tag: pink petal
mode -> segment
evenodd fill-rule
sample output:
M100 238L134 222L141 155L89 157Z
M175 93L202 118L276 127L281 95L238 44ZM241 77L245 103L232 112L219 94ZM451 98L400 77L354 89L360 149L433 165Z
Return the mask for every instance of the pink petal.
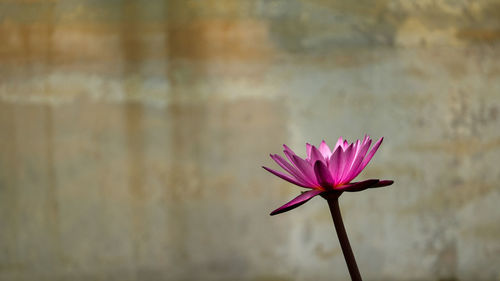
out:
M341 137L340 137L337 142L333 150L334 152L338 147L342 147L343 142L343 138Z
M377 179L371 179L363 181L352 183L338 187L334 188L336 190L342 191L353 192L360 191L371 187L377 184L380 181Z
M341 147L339 145L330 158L328 162L328 167L331 175L334 181L334 185L340 181L339 174L339 173L341 162L343 155L343 151Z
M344 172L345 169L349 169L349 167L347 167L347 161L352 157L353 149L353 144L351 144L341 154L342 156L340 160L337 177L336 178L340 181L335 183L336 184L338 184L342 182L342 176Z
M360 173L367 165L376 152L380 146L383 140L383 137L377 141L371 150L366 156L361 163L356 171L356 175Z
M288 160L292 163L294 163L293 156L296 155L289 147L284 144L283 143L284 150L285 151L283 151ZM296 166L295 163L294 165Z
M334 183L334 181L327 167L323 162L319 160L315 162L314 166L314 170L318 183L323 187L327 187L325 188L331 187Z
M317 186L319 186L318 182L317 182L315 174L313 168L310 163L299 157L293 154L292 158L295 165L302 173L306 178Z
M315 196L323 192L324 191L320 190L315 189L315 190L308 191L303 193L296 197L292 200L270 213L271 216L291 210L305 203Z
M306 144L306 151L307 159L308 161L311 157L311 151L312 147L311 144L307 143Z
M296 154L292 153L294 152L290 153L289 151L285 150L283 150L283 152L287 158L291 163L293 163L293 159L292 156Z
M327 144L323 139L321 143L319 146L319 150L323 156L323 157L327 159L328 158L331 156L332 152Z
M287 145L283 144L284 150L285 151L286 151L291 155L297 155L293 152L294 151L290 149ZM291 161L290 158L289 160Z
M346 148L349 144L347 140L344 140L343 147L344 151Z
M289 160L293 165L301 176L302 179L310 186L316 186L318 185L315 180L315 177L313 178L310 177L310 175L301 170L300 165L301 164L297 164L296 159L295 161L294 156L300 159L302 159L301 158L294 154L292 155L287 151L285 149L284 153ZM307 163L307 161L303 160L303 161Z
M298 169L294 167L290 164L284 159L280 156L276 154L272 155L270 155L273 160L286 171L294 177L298 181L304 185L311 185L311 184L307 182L300 171L298 171Z
M395 182L392 180L382 180L380 181L376 184L371 187L371 188L382 187L388 186L393 184Z
M371 140L368 134L364 134L366 135L364 136L362 144L364 145L365 144L370 140L371 142Z
M319 150L314 146L312 146L311 152L311 156L309 161L307 161L313 165L316 161L321 160L323 163L325 160L325 158Z
M349 182L353 179L359 174L358 169L358 168L365 156L371 144L371 140L367 140L369 141L367 143L363 143L359 149L359 151L354 159L349 172L343 179L345 182Z
M342 173L341 181L346 182L350 182L346 180L347 175L350 174L350 173L352 169L352 165L357 156L358 152L359 154L360 141L358 140L357 139L356 143L352 144L352 150L350 154L351 155L345 155L349 158L346 158L346 161L344 169Z
M311 188L311 187L301 183L297 179L293 178L292 177L280 172L274 170L263 166L264 169L281 178L293 184L303 187L307 188Z

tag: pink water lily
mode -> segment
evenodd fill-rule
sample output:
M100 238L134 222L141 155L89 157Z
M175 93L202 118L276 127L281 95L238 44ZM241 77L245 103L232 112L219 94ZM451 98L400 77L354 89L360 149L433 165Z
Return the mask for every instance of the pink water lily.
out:
M276 154L269 155L278 165L284 169L286 173L280 172L263 166L263 168L281 178L294 184L311 190L304 192L289 202L272 212L271 215L282 213L298 207L317 195L325 196L326 193L335 193L360 191L369 188L381 187L393 184L393 180L386 180L372 179L356 182L350 182L356 178L367 165L377 151L383 140L383 137L377 141L370 150L372 139L366 134L364 139L349 143L341 137L340 137L332 150L323 140L318 148L310 144L306 144L307 157L304 159L298 156L288 147L284 144L284 153L287 160Z

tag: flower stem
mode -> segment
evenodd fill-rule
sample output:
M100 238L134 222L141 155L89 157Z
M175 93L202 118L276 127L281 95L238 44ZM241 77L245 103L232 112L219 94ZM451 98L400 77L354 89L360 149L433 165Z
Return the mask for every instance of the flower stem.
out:
M337 234L344 256L349 272L352 281L362 281L361 275L357 266L355 258L349 242L348 238L343 222L339 206L338 197L340 196L329 196L325 198L327 200Z

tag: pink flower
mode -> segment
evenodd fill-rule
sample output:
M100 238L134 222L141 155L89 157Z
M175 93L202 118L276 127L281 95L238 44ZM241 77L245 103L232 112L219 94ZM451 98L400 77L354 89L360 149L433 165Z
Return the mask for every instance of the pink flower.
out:
M266 167L262 167L277 176L296 185L307 188L312 190L304 192L289 202L272 212L271 215L282 213L298 207L317 195L328 192L334 192L341 193L344 191L350 192L359 191L369 188L381 187L390 185L394 182L390 180L371 179L358 182L351 182L367 165L376 152L382 142L383 138L379 139L369 151L372 141L367 134L363 139L350 144L345 140L340 137L332 151L324 140L322 141L318 148L307 143L306 146L307 154L307 158L303 159L298 156L288 147L284 145L284 153L288 161L276 154L269 156L288 173L283 173Z

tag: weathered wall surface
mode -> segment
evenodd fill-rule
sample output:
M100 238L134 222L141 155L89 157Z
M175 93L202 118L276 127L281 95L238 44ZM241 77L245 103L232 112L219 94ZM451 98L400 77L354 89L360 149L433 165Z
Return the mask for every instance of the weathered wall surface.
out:
M0 280L347 280L347 272L325 203L319 198L290 213L270 218L268 212L297 194L301 190L261 170L260 165L273 165L267 154L280 152L282 142L301 152L305 142L334 141L341 135L351 140L366 133L387 139L362 176L394 179L397 183L389 188L345 195L340 202L362 274L369 280L500 280L500 55L500 1L327 1L317 0L197 1L191 0L155 1L1 0L0 11Z

